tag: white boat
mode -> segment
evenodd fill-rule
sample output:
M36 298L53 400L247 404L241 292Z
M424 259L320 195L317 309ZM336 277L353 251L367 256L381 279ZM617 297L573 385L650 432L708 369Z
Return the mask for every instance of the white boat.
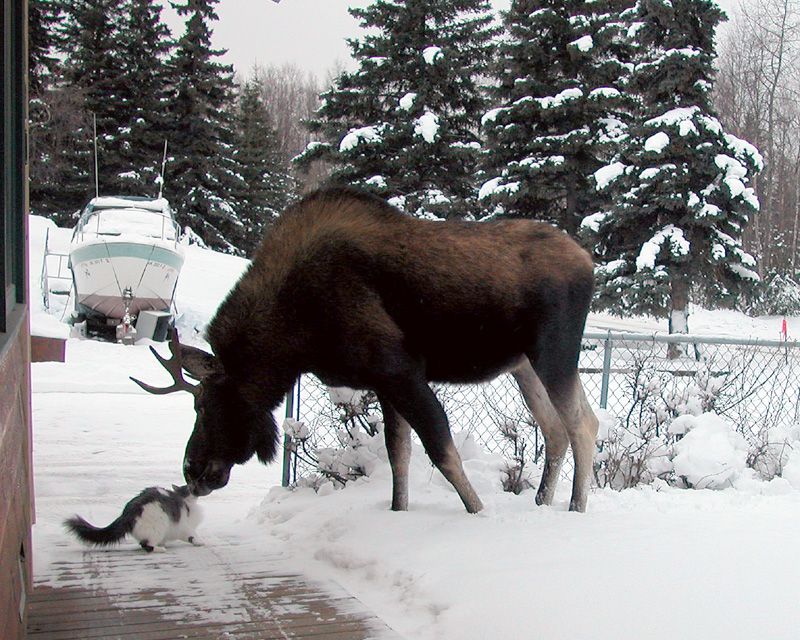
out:
M113 326L123 323L129 325L143 311L171 312L179 275L184 259L183 249L179 242L180 230L166 198L95 197L86 205L74 230L70 246L69 261L73 279L77 320L85 319L94 324Z

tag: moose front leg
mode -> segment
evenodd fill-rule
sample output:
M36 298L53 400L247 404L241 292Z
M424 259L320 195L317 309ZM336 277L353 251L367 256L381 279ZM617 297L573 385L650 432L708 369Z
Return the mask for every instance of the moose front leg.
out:
M396 511L404 511L408 509L408 480L411 451L411 438L410 427L407 421L400 416L391 404L379 396L379 402L381 406L384 420L384 435L393 478L393 489L391 510Z
M469 513L476 513L484 508L481 501L468 479L463 469L462 461L453 441L445 412L435 395L423 377L392 381L380 393L408 423L418 435L430 459L455 489Z

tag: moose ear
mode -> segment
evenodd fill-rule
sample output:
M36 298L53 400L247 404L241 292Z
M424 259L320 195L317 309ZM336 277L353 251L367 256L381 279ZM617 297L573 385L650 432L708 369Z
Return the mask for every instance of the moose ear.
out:
M180 346L181 362L182 368L186 370L193 378L200 380L212 374L219 374L224 373L224 368L218 358L198 348L182 344Z

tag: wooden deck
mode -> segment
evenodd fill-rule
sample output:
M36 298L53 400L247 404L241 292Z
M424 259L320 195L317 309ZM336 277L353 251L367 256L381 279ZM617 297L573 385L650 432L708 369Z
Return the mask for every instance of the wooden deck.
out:
M310 583L301 576L286 571L279 555L252 548L208 546L196 548L187 546L170 548L166 553L147 554L136 549L87 550L70 559L48 567L49 574L36 576L35 592L29 601L28 639L33 640L169 640L181 638L230 640L308 638L331 640L400 640L398 635L335 584Z

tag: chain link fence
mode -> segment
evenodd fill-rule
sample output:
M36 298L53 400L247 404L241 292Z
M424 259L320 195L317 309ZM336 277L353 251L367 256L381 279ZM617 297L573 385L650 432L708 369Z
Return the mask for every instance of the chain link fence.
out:
M582 382L589 401L607 425L609 421L638 434L663 435L677 416L712 411L728 420L744 436L752 453L751 466L757 466L758 452L767 446L775 432L792 427L800 421L800 380L797 375L800 356L797 342L750 340L702 336L615 333L610 332L585 332L579 364ZM487 383L472 385L433 385L449 419L452 432L468 432L486 451L498 453L510 461L525 459L525 463L543 464L544 440L523 401L514 379L507 374ZM287 402L287 416L305 425L302 439L287 437L284 453L284 484L289 484L317 470L320 451L344 447L344 436L355 429L374 436L381 413L374 394L331 391L313 376L302 376ZM571 474L571 465L565 464L564 474Z

